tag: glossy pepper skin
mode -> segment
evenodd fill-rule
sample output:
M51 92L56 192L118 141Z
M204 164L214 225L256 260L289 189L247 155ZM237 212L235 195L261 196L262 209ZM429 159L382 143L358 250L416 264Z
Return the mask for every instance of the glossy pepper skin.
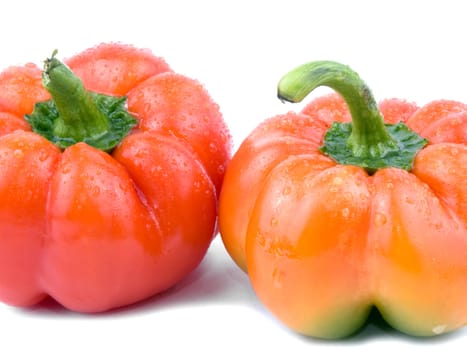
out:
M420 108L412 103L397 99L385 100L378 105L386 123L403 122L429 143L415 154L411 170L388 166L370 171L363 166L342 164L321 151L325 136L334 122L349 122L357 117L347 109L352 103L344 90L338 93L313 99L299 114L292 112L266 120L247 137L234 155L225 177L220 202L220 232L226 248L233 259L248 275L255 291L268 310L288 327L306 335L322 338L341 338L353 334L364 324L372 307L376 307L391 326L410 335L429 336L449 332L467 324L467 104L444 100L434 101ZM311 73L304 78L320 82L321 76L314 70L315 78ZM300 76L296 90L305 84ZM321 84L334 87L330 82ZM370 97L366 103L375 102Z
M0 301L17 306L35 305L49 295L68 309L83 312L99 312L134 303L167 289L178 282L198 265L204 256L216 231L218 193L230 154L230 136L218 107L201 84L194 80L173 72L164 60L147 51L121 44L104 43L67 59L66 64L80 78L87 89L112 96L126 96L129 111L137 123L115 148L106 152L80 141L62 149L44 137L32 131L23 116L32 114L35 102L50 99L50 95L42 86L40 69L31 64L8 68L0 75Z

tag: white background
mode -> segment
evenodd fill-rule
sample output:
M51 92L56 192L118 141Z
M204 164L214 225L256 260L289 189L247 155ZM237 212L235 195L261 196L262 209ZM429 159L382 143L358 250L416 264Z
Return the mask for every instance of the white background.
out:
M467 22L463 1L395 1L296 1L292 0L274 1L142 1L138 0L88 1L28 1L17 0L0 3L0 69L30 61L39 64L56 48L60 57L67 57L101 42L116 41L151 49L156 55L163 56L175 71L200 80L220 107L233 135L235 149L261 120L289 110L300 110L304 105L281 104L276 98L276 83L282 75L299 64L318 59L336 60L349 65L370 85L377 99L393 97L404 98L422 105L428 101L442 98L466 101L467 59L466 46ZM413 348L421 347L464 348L467 343L467 328L447 336L426 340L404 336L377 321L371 322L357 335L344 341L330 342L304 338L291 332L275 320L260 304L250 286L247 278L232 262L223 247L217 237L200 267L172 290L139 304L101 315L82 315L68 312L51 301L27 310L0 305L0 349L28 348L43 349L147 349L196 348L217 349L278 346L289 349L340 348L359 346L367 348L371 346ZM314 93L314 96L328 92L324 87Z

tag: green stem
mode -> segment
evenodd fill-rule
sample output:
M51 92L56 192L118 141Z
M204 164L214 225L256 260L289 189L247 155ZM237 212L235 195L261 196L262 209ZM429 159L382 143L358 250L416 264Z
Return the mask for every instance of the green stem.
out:
M43 74L43 85L51 95L58 111L59 117L55 120L54 133L58 136L64 138L69 138L77 140L83 140L87 138L93 138L105 134L110 128L110 124L109 119L97 105L90 92L85 89L81 80L66 66L55 57L56 51L50 59L46 59Z
M358 74L345 65L330 61L316 61L299 66L285 75L278 84L278 96L281 100L291 102L301 102L311 91L320 86L327 86L338 92L343 98L348 106L352 119L352 123L348 124L335 123L325 136L324 144L321 150L342 164L352 164L361 166L371 172L384 167L392 166L410 170L416 153L427 142L402 124L390 126L386 125L371 91Z
M300 102L312 91L319 86L327 86L338 92L343 98L347 104L352 118L352 133L347 141L355 156L381 156L395 146L395 142L391 137L385 127L382 115L380 113L376 102L371 91L356 73L347 66L331 61L316 61L301 66L293 70L281 79L278 88L278 97L289 102Z
M45 137L63 149L79 142L84 142L96 148L106 151L111 151L130 131L136 124L136 119L126 110L126 97L119 97L100 94L86 90L81 80L64 64L55 58L56 52L45 62L42 78L43 85L53 98L48 101L36 103L34 110L31 114L25 116L33 131Z

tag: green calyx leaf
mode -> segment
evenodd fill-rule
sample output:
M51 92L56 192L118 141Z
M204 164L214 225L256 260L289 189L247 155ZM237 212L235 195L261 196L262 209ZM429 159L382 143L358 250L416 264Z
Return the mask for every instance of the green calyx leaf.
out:
M93 100L101 111L106 115L109 120L109 129L102 133L92 134L81 139L75 139L71 137L60 136L55 133L55 127L60 116L54 100L50 100L36 103L34 110L31 114L24 117L29 124L34 132L43 136L55 144L62 149L64 149L79 142L84 142L94 147L105 151L109 151L116 147L138 122L126 109L126 97L117 97L94 93L90 93Z
M408 171L412 169L415 156L428 142L428 141L409 129L405 124L401 122L397 124L385 124L386 130L394 142L390 145L383 143L374 145L374 148L362 154L355 154L354 149L348 141L352 132L352 123L341 123L335 122L327 132L324 138L324 144L319 150L340 164L353 165L359 166L365 169L368 173L372 174L379 169L390 167L400 168Z

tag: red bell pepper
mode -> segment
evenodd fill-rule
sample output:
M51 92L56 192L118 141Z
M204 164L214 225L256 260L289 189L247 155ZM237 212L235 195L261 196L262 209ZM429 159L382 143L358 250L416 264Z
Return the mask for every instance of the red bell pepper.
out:
M217 197L230 154L230 136L218 107L201 84L194 80L173 72L164 60L147 51L120 44L101 44L67 60L65 65L53 57L47 60L43 73L34 65L7 68L0 77L0 300L11 305L26 306L36 304L49 295L67 308L82 312L99 312L136 302L173 286L198 265L204 256L216 231Z

